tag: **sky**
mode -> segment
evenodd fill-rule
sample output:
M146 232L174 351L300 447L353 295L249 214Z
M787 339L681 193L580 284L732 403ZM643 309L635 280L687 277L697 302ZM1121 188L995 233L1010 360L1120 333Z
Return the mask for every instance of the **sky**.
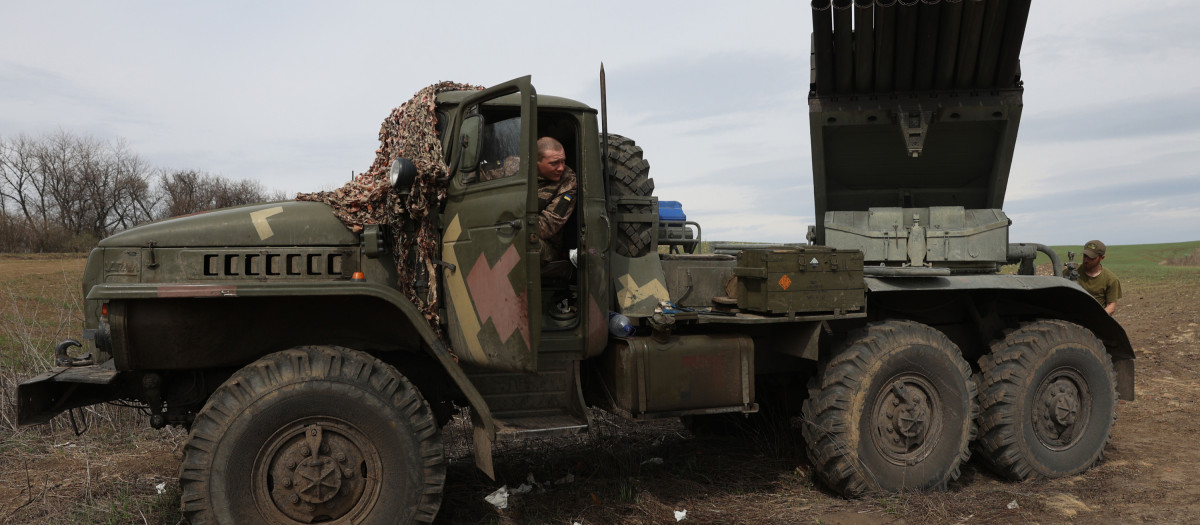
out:
M814 220L807 106L811 10L804 1L711 2L707 1L507 2L419 2L212 1L200 2L0 0L0 138L66 131L107 140L120 139L152 165L167 169L196 169L290 193L335 188L372 163L381 120L421 88L442 80L488 85L531 74L538 93L565 96L599 108L599 67L606 67L609 130L635 139L644 148L660 199L682 201L689 219L701 223L705 239L801 243ZM1153 2L1037 0L1032 7L1020 59L1025 90L1021 125L1004 208L1011 220L1010 241L1075 246L1095 237L1114 245L1200 241L1200 35L1200 2L1179 0Z

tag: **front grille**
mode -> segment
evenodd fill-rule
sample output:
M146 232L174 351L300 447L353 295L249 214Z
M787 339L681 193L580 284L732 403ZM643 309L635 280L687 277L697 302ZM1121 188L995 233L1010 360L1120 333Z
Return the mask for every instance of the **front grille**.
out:
M322 279L348 277L353 271L353 259L347 250L314 249L252 250L187 250L183 257L190 279L220 279L243 278L263 280Z

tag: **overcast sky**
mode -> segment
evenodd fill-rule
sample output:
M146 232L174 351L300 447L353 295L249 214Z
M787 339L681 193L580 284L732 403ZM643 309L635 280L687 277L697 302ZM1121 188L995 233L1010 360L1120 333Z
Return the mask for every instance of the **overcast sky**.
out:
M0 138L64 131L107 139L120 138L155 167L197 169L235 179L250 178L288 193L335 188L373 161L380 121L418 90L440 80L492 85L530 73L539 93L566 96L599 107L598 69L603 60L607 74L610 131L632 137L645 149L661 199L683 201L688 218L702 223L706 239L802 242L813 211L807 105L811 12L807 2L588 2L260 2L0 1ZM1022 53L1025 104L1005 208L1013 222L1010 241L1076 245L1094 237L1117 245L1200 240L1200 31L1200 2L1181 0L1157 2L1038 0L1033 4Z

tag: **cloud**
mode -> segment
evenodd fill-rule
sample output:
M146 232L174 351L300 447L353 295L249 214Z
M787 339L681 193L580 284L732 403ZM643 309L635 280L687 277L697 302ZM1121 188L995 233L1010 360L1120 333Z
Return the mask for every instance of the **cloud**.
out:
M1023 119L1020 137L1023 142L1038 141L1073 141L1120 138L1126 139L1188 133L1200 130L1200 120L1192 117L1200 114L1200 86L1181 91L1142 97L1111 100L1063 110L1052 110L1035 113Z
M807 69L793 67L800 59L797 53L756 53L736 52L714 52L666 58L626 68L620 74L636 81L636 89L615 91L610 103L637 117L636 124L718 118L731 113L796 109L796 102L806 100L808 88ZM805 116L780 112L779 118Z
M81 84L70 77L48 69L23 65L8 61L0 61L0 99L4 100L0 131L39 133L51 131L58 128L97 134L107 138L116 138L118 129L128 125L142 125L153 121L152 117L102 90Z
M713 2L613 2L586 4L541 1L517 10L499 3L469 2L471 18L452 28L436 23L439 5L387 3L333 4L300 2L281 7L225 1L205 4L163 3L133 7L82 2L14 2L0 23L0 135L58 130L129 139L130 147L158 167L199 169L234 178L254 178L269 187L303 192L336 185L372 161L379 121L417 90L441 79L490 84L531 73L541 94L561 94L599 107L597 67L606 63L610 130L635 139L645 150L662 198L682 200L688 215L702 223L707 238L796 242L813 219L808 104L810 10L806 2L772 1L747 6ZM1026 86L1024 114L1007 198L1015 237L1074 242L1103 235L1117 243L1134 243L1153 235L1198 240L1195 212L1200 115L1200 41L1192 26L1200 17L1200 1L1168 0L1157 2L1043 2L1031 9L1021 65Z

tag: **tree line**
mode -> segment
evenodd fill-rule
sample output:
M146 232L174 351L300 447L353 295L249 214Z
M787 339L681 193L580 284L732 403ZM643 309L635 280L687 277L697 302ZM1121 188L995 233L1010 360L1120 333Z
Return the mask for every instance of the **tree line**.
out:
M75 252L88 250L103 238L142 223L223 207L286 199L284 192L267 190L259 183L250 179L232 180L194 169L167 169L153 167L135 153L120 139L105 141L64 131L34 137L23 135L0 139L0 252Z

